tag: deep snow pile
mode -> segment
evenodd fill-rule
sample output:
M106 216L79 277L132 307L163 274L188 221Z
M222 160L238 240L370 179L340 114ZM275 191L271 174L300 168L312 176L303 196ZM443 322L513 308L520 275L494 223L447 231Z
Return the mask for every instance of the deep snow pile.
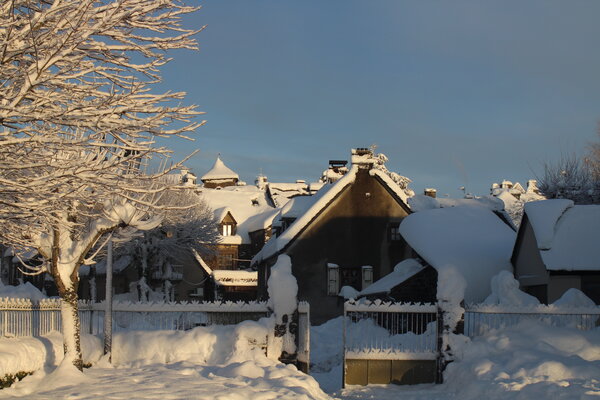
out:
M47 298L43 293L29 282L22 283L16 286L8 285L4 285L0 280L0 298L15 298L30 299L35 301Z
M514 327L493 331L464 345L462 361L449 364L444 376L447 388L459 394L462 399L500 398L505 399L565 399L582 398L588 395L600 396L600 329L586 332L572 329L552 327L532 321L524 321Z
M262 347L266 341L268 330L266 322L246 321L234 326L197 327L189 331L133 331L114 334L113 347L113 366L109 365L101 356L101 342L96 338L84 334L82 344L85 360L96 364L83 374L63 366L51 373L52 367L60 362L62 351L60 336L56 334L38 339L30 338L0 339L0 375L16 372L14 362L20 362L17 369L28 371L39 369L36 373L7 389L0 390L0 398L20 396L30 399L52 399L59 398L82 399L115 398L173 399L275 399L279 398L328 399L314 379L301 373L294 366L286 366L265 356Z

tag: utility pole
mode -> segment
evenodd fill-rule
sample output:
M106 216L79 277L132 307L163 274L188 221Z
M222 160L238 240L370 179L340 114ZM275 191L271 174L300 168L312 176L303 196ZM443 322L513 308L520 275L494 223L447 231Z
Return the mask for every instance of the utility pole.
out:
M112 352L112 284L113 262L113 242L111 237L108 242L107 248L106 271L105 309L104 322L104 354L108 354L108 360L111 364Z

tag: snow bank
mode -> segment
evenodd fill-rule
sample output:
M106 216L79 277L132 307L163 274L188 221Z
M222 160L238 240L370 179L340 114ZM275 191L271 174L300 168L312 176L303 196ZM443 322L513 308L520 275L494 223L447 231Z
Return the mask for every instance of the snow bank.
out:
M132 332L114 335L112 366L101 360L82 374L77 371L59 369L49 374L43 369L8 388L0 391L0 398L17 396L28 398L51 399L62 398L79 399L120 398L168 400L175 399L256 400L293 399L305 400L309 399L324 400L329 399L313 378L299 372L294 366L281 364L265 357L262 346L268 330L263 322L246 321L235 326L200 327L184 332ZM14 356L15 360L30 360L44 347L45 338L37 339L13 339L12 346L8 346L0 338L0 365L10 364L5 355L5 351L15 353L15 344L22 342L23 353ZM82 342L84 349L91 348L97 352L91 361L98 361L102 343L95 337L95 343ZM62 351L59 334L55 334L51 340L54 347L52 353L58 354ZM38 358L42 365L57 365L56 361L49 355Z
M5 285L0 281L0 298L13 298L30 299L36 301L47 298L43 293L29 282L15 286L9 285Z
M558 299L552 304L557 307L572 308L592 308L597 307L595 303L581 291L575 288L570 288Z
M8 338L0 337L0 377L6 374L15 374L21 371L29 372L39 370L47 366L55 366L59 365L63 358L63 350L62 335L57 332L53 332L48 335L38 338L29 337L19 338ZM102 354L102 345L100 339L91 335L83 334L81 337L81 344L84 363L90 363L97 362L100 358Z
M501 271L500 273L492 278L491 283L492 293L485 300L482 304L488 304L512 306L534 306L540 304L537 298L524 292L519 289L519 283L509 271Z
M549 328L545 325L529 321L525 321L516 326L492 332L486 336L477 338L463 348L463 359L448 366L444 376L446 388L460 394L461 399L480 399L484 398L503 399L564 399L583 398L600 395L600 330L586 332L563 328Z

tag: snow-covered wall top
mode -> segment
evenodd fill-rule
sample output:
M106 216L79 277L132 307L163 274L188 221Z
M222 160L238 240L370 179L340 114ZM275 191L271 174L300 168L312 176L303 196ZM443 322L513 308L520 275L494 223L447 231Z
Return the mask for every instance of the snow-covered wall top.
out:
M453 207L427 210L411 214L400 224L400 232L409 245L426 261L439 271L446 268L454 268L461 273L467 282L465 302L478 302L483 300L490 294L490 279L502 270L512 271L510 261L516 233L491 211L483 207L457 206Z

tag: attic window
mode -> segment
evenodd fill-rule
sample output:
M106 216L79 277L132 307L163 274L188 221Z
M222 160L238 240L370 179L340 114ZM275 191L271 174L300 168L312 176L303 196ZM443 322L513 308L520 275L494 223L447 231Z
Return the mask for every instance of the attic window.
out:
M222 226L222 236L231 236L235 234L235 225L232 223L224 223Z
M394 223L396 224L391 224L389 227L389 240L392 241L400 241L401 239L401 235L399 229L399 223Z

